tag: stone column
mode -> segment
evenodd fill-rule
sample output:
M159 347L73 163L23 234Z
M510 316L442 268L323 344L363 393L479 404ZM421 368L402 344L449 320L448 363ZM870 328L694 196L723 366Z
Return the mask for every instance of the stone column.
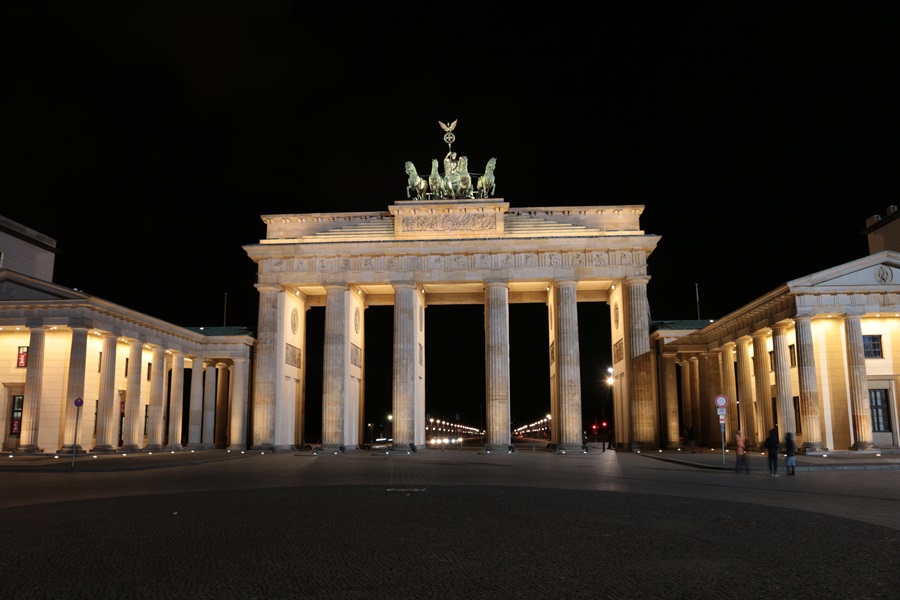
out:
M164 410L165 406L164 383L166 371L165 351L162 347L154 346L152 350L149 398L148 421L148 436L145 450L149 452L159 451L163 450L164 424Z
M783 440L786 432L796 433L794 410L790 374L790 359L786 334L787 324L779 323L772 328L773 334L773 346L775 369L775 379L778 415L777 416L779 440Z
M349 360L347 312L349 290L346 285L326 286L326 313L324 337L323 372L323 400L322 447L329 450L336 450L343 447L344 417L344 404L348 379L348 364Z
M42 453L43 449L38 444L40 418L40 411L42 399L42 381L44 362L44 353L46 333L46 327L42 326L30 327L30 338L28 350L22 419L18 451L26 453Z
M695 440L699 442L701 434L700 399L701 386L700 382L701 378L701 370L705 371L705 369L701 369L700 359L700 355L696 355L689 359L690 365L690 381L691 393L690 398L691 406L690 411L691 417L691 421L687 422L685 429L690 425L693 425L695 429Z
M811 326L811 317L805 316L797 316L794 321L798 360L798 379L800 391L800 408L802 424L803 441L802 449L807 452L824 450L820 422L818 386L816 376L814 349Z
M577 310L576 281L556 281L554 287L556 312L557 356L558 415L553 415L552 423L557 441L557 452L583 451L583 429L581 408L580 357Z
M737 399L740 404L741 422L739 426L744 433L745 444L748 450L754 448L757 442L765 437L760 435L753 392L753 364L750 350L751 338L745 336L738 339L736 346L738 374L737 379Z
M650 313L646 290L649 277L634 277L626 279L623 293L627 308L626 322L629 327L629 349L632 419L632 449L658 449L658 416L652 386L651 356L649 339Z
M772 397L770 375L770 364L767 346L767 330L763 330L752 333L753 347L753 362L757 405L760 411L760 421L762 428L759 439L757 439L757 447L761 449L764 447L764 442L770 430L775 427L775 416L772 410Z
M95 442L95 447L90 450L94 453L106 453L115 452L117 445L114 431L118 422L119 406L116 392L115 379L117 336L107 332L103 337L102 353L100 375L100 387Z
M395 293L393 342L393 371L392 424L393 447L402 450L409 450L409 444L414 442L414 404L416 396L416 372L417 337L416 326L417 286L413 283L393 283Z
M169 393L169 413L167 450L179 450L183 448L182 441L184 381L184 369L185 355L180 352L172 351L172 363L171 386Z
M855 441L850 448L856 450L874 449L874 440L871 422L871 411L869 403L868 384L860 317L856 315L848 315L844 317L845 333L847 341L847 352L850 398L852 414L852 434Z
M228 450L246 450L247 428L248 394L250 361L245 358L234 358L234 363L231 390L230 438L228 442Z
M726 342L720 350L720 355L722 375L722 383L721 390L728 400L726 411L725 443L729 446L733 445L735 432L740 428L738 421L738 403L737 390L734 364L735 344L732 342ZM720 438L721 436L721 426L720 428Z
M676 354L663 352L661 361L662 379L661 390L663 394L663 404L665 411L666 447L670 449L678 448L680 436L678 406L678 389L676 369Z
M201 441L202 449L206 450L215 448L215 425L217 405L216 400L217 393L216 384L216 372L215 363L211 361L203 362L204 372L204 385L203 414L202 430Z
M125 403L125 415L123 433L123 443L121 450L127 452L135 452L140 450L143 445L143 431L141 425L141 405L142 343L138 340L128 340L129 358L128 362L129 370L127 377Z
M691 367L693 363L689 360L685 360L678 363L681 374L681 391L682 423L680 424L679 437L692 422L692 371Z
M511 442L509 336L509 317L508 286L507 282L486 282L485 287L485 337L487 426L485 445L487 450L508 451Z
M188 438L187 449L194 450L198 450L202 449L203 405L203 358L195 355L192 359L188 425Z
M77 398L84 400L88 328L73 326L70 350L65 412L65 423L62 444L57 452L69 454L85 451L83 447L77 440L76 436L86 429L90 431L90 427L85 425L84 419L85 409L74 406Z
M281 291L279 286L259 284L258 288L260 295L258 315L258 325L253 393L253 449L270 450L274 442L276 389L276 377L280 376L279 370L276 364L276 347L278 336L278 298Z
M215 430L215 446L222 449L226 448L228 444L228 438L229 432L228 428L229 414L228 391L229 371L227 363L220 362L216 364L216 407Z

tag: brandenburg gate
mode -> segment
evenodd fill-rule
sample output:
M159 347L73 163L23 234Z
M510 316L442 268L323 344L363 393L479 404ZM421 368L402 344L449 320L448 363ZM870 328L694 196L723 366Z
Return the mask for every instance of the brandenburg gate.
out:
M660 238L640 231L641 206L592 206L512 208L502 199L399 200L382 212L263 215L267 238L243 247L258 265L259 315L253 393L252 448L290 449L301 444L302 399L305 376L305 312L310 307L325 306L322 446L328 449L356 449L365 441L363 369L365 365L365 312L368 305L394 306L392 399L394 446L425 445L425 311L429 305L482 303L485 307L486 415L485 446L506 449L511 440L509 359L509 303L542 303L547 306L553 436L558 451L581 449L583 441L577 302L607 302L610 306L616 442L652 448L656 443L657 413L651 378L647 260Z
M615 432L617 444L645 449L658 445L658 421L650 352L647 260L660 239L639 229L643 205L513 208L501 198L492 198L494 158L476 188L472 185L466 159L448 151L441 177L434 159L430 184L422 184L413 166L407 162L409 200L395 201L386 212L323 213L263 215L267 237L243 248L258 266L259 312L252 406L252 449L297 449L302 442L306 348L305 313L311 307L325 307L322 407L322 448L334 451L360 448L366 437L364 417L365 317L367 306L393 305L392 430L395 449L425 446L425 310L432 305L484 304L485 334L485 450L508 450L511 440L511 419L509 307L510 303L543 303L547 308L552 443L558 452L583 451L582 403L577 306L578 302L605 302L610 306ZM449 147L455 122L449 127L441 123Z

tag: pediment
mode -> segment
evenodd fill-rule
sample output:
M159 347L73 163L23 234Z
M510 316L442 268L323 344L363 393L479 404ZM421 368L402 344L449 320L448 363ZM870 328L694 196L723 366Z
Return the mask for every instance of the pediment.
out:
M0 270L0 301L19 302L55 300L65 300L83 298L83 294L78 293L61 286L13 272Z
M895 288L900 291L900 254L889 251L884 251L861 259L840 265L788 282L788 286L792 289L803 287L828 288Z

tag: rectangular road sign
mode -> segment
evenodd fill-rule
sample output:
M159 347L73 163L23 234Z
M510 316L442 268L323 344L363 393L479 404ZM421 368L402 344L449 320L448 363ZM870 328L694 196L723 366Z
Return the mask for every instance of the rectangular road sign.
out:
M717 414L720 415L725 415L726 413L727 408L717 408Z
M720 414L719 419L720 424L724 424L726 419L725 415L721 415Z

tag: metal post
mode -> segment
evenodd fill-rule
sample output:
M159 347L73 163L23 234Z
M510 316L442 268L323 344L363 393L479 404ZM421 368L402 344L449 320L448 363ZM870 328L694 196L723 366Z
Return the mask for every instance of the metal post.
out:
M75 431L74 435L73 444L72 467L76 466L75 465L75 461L77 445L77 437L78 425L80 414L81 407L77 405L76 412Z

